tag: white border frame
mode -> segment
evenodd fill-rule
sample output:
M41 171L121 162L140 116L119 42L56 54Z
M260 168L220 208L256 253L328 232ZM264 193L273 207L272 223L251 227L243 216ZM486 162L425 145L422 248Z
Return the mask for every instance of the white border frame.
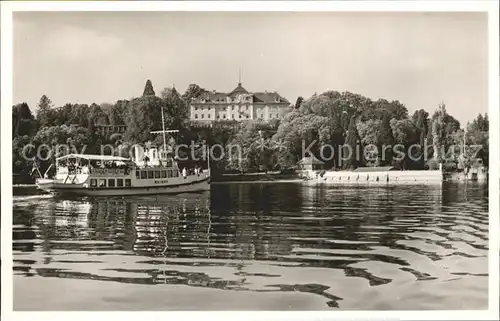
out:
M35 1L18 2L1 0L1 120L2 153L1 172L2 200L1 204L2 246L2 305L2 316L8 320L66 320L70 318L74 320L140 320L145 319L150 320L192 318L207 320L281 320L372 319L377 318L411 320L499 320L499 240L498 233L500 229L499 218L499 145L499 27L498 2L491 0L486 1L351 1L230 1L179 1L171 2L149 1L49 1L45 2ZM433 11L437 12L456 11L488 11L489 45L489 82L490 160L489 203L490 220L489 231L489 310L479 311L396 311L384 312L380 311L284 312L185 312L21 312L12 312L12 181L11 144L12 68L12 15L13 11L311 11Z

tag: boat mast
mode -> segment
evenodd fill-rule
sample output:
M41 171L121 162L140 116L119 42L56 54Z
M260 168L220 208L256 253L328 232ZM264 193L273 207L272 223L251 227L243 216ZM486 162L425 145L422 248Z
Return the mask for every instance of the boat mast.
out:
M161 106L162 120L162 130L160 131L152 131L151 134L159 134L161 131L163 138L163 152L166 156L167 151L166 146L167 146L166 141L166 133L172 134L173 133L177 133L180 131L178 130L169 130L165 129L165 125L164 112L163 105Z

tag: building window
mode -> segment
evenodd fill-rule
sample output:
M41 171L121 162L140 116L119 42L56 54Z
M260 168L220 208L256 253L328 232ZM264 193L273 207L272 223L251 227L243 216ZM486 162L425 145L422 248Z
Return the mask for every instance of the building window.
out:
M233 111L235 107L235 106L231 106L232 108Z
M162 170L161 173L161 178L166 178L167 176L167 171L166 170Z
M152 171L148 171L148 179L150 179L154 178L154 172Z
M95 179L91 179L90 182L90 186L92 187L96 187L97 185L97 180Z
M195 114L195 119L198 119L198 114Z
M217 115L217 119L220 119L220 115Z
M115 187L115 179L108 179L108 186L111 187Z
M198 107L195 107L196 112L198 109Z
M160 178L160 174L161 176L160 171L155 171L154 174L154 178Z
M232 113L232 119L236 118L235 117L234 113L233 115Z
M117 186L119 187L123 187L123 179L117 179Z
M260 118L262 118L263 120L264 116L263 114L262 114L260 114Z
M226 119L226 115L224 113L223 118Z
M145 171L141 171L141 179L146 179L147 177L147 172Z
M125 179L125 186L127 187L131 187L131 179Z
M99 187L106 187L106 179L99 179Z
M246 118L249 119L249 116L247 114Z
M212 110L211 109L211 107L208 107L208 111Z
M242 117L240 114L239 116L240 120Z
M201 114L201 118L203 119L204 118L204 114Z

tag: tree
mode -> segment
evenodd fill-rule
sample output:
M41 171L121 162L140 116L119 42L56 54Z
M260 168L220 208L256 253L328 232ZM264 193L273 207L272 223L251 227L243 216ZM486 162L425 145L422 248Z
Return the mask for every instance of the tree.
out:
M229 159L229 168L239 170L242 172L257 171L262 170L267 171L273 167L272 157L273 159L273 148L269 139L263 131L258 128L258 124L254 123L248 123L246 124L241 124L238 131L229 144L231 147Z
M331 123L331 142L334 152L338 156L333 158L333 163L325 162L328 166L332 165L335 169L341 166L340 161L341 163L342 152L340 148L345 142L345 132L342 126L342 117L346 114L334 109L330 109L329 119Z
M148 79L146 82L145 87L143 93L143 97L151 96L155 96L155 92L152 85L152 82Z
M209 92L205 89L196 84L190 84L183 95L182 94L182 99L188 104L190 103L192 99L196 99Z
M95 125L107 125L110 123L106 114L100 106L94 103L89 107L88 112L88 119L92 119L93 120Z
M361 152L362 153L360 142L360 137L356 125L356 116L352 116L350 122L347 134L346 141L346 145L350 150L348 154L349 158L345 162L343 165L344 168L349 169L354 169L362 164Z
M379 163L377 161L379 154L377 148L377 139L381 124L381 120L375 119L377 120L370 119L365 121L359 121L357 124L357 129L360 136L361 142L362 147L363 145L363 161L365 165L370 166L374 166Z
M32 158L36 156L36 148L25 148L27 145L32 143L32 138L27 135L19 136L13 137L12 144L12 169L14 176L14 184L21 183L29 183L33 182L33 179L31 171L33 164Z
M377 136L377 146L379 153L379 164L382 166L392 165L393 161L393 154L392 150L394 146L394 142L395 142L390 124L389 114L385 113L383 117L381 124L380 129Z
M477 154L470 156L481 158L485 166L489 166L489 121L487 113L483 117L480 113L467 127L467 145L474 145L480 148Z
M341 93L336 91L328 91L318 95L314 95L306 101L302 102L300 106L299 111L304 114L310 114L310 113L325 117L329 117L332 118L334 114L339 118L341 127L345 133L349 124L350 117L362 109L367 99L359 95L348 92Z
M12 115L12 133L13 137L27 135L31 137L35 135L37 128L37 123L27 103L21 103L13 106Z
M433 152L433 157L441 163L453 145L453 135L460 129L460 125L459 121L452 116L448 114L446 110L446 106L442 102L438 107L432 117L431 124Z
M397 159L395 157L395 165L403 169L423 169L424 165L422 154L423 154L421 149L410 148L415 145L420 145L420 131L411 120L407 119L398 120L393 117L390 121L391 128L394 136L395 144L400 145L393 151L398 152ZM417 159L420 161L413 161ZM404 155L398 154L403 153Z
M293 111L285 116L278 128L276 133L272 138L276 147L276 156L277 162L281 168L285 168L296 165L306 151L305 148L318 158L324 160L331 157L330 150L326 148L321 156L321 147L326 144L330 145L332 141L332 124L328 117L319 116L314 114L303 114L298 111Z
M167 127L175 128L177 129L185 127L186 123L188 122L189 114L188 105L185 100L181 98L175 87L170 88L164 88L161 93L161 100L164 107L165 117L165 123ZM160 123L161 121L161 112L160 114Z
M440 162L443 157L442 152L442 148L444 145L445 126L445 121L446 109L444 104L440 104L437 109L433 115L432 120L432 134L433 154L433 158Z
M106 116L109 123L109 124L114 125L123 125L124 123L124 111L126 107L127 101L120 100L115 103L117 104L102 103L100 106L102 110Z
M419 110L415 111L412 117L412 120L416 127L419 131L419 142L421 147L423 148L427 134L429 130L428 126L429 120L428 118L430 114L423 109Z
M151 131L161 129L161 107L162 101L160 98L153 96L144 96L142 97L132 99L127 106L125 121L127 128L124 137L125 141L131 144L139 143L143 143L152 139Z
M39 103L38 104L38 108L36 114L36 118L41 128L42 127L51 126L52 124L52 109L53 105L51 100L44 94L40 99Z
M301 96L299 96L296 101L294 108L297 109L299 109L304 101L304 98Z

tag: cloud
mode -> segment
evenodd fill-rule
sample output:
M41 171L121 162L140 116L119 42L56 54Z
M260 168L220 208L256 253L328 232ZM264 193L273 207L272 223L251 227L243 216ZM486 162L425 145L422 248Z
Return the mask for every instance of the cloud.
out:
M85 59L99 58L110 55L122 45L122 41L117 38L99 33L95 31L78 27L70 26L66 26L49 33L42 45L42 53L48 57L52 57L56 59L61 59L68 60L73 62Z

